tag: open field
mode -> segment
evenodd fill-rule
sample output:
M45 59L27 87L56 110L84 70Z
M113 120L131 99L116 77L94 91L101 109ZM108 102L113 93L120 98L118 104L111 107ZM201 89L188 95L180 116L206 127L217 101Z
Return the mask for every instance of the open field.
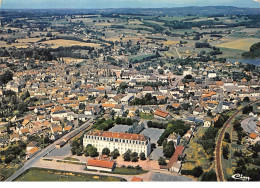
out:
M248 51L252 45L258 42L260 42L260 39L252 38L246 38L242 39L239 39L234 41L223 43L216 46L218 47L227 48L241 50Z
M162 42L165 46L174 45L180 42L178 41L165 41L163 42Z
M58 39L56 40L51 40L42 42L43 44L47 44L51 45L52 48L57 48L63 46L63 47L78 46L76 45L81 46L85 46L96 47L100 47L100 44L93 43L89 43L77 41L71 40Z
M56 170L44 169L37 168L34 168L30 169L24 174L17 178L15 181L124 181L122 180L124 179L115 177L107 176L101 176L88 174L60 171Z
M202 137L205 131L205 128L201 127L199 127L199 128L195 134L194 138L191 141L189 145L189 149L188 147L185 152L187 156L186 157L185 162L183 165L182 169L185 170L191 170L196 166L202 166L203 170L206 170L210 168L210 164L208 160L208 158L203 148L200 144L197 143L200 137Z

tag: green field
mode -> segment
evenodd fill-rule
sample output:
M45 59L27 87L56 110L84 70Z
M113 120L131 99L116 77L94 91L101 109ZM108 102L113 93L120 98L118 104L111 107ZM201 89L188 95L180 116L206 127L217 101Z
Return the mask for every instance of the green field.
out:
M69 172L54 170L47 169L31 168L23 174L16 179L15 181L125 181L125 179L117 177L105 176L94 175L88 174L79 173Z
M156 55L154 54L149 54L147 55L140 55L132 56L130 57L130 61L135 61L135 60L139 61L144 59L145 58L150 57Z
M150 120L152 120L154 118L152 114L140 113L140 115L141 119Z
M149 172L142 169L131 168L123 167L117 167L117 169L116 167L112 173L115 174L130 175L137 175L146 173Z

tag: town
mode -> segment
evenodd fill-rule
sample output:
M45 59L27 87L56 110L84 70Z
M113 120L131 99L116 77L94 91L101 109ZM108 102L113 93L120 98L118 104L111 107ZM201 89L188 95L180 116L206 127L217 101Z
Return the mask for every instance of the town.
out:
M259 64L245 63L247 59L259 58L260 36L259 14L237 14L218 8L226 13L213 12L201 15L185 13L181 15L161 15L155 11L132 13L126 12L119 13L84 10L39 11L29 10L18 11L14 10L1 10L0 48L0 181L194 181L234 181L233 174L242 174L252 181L260 181L260 97Z

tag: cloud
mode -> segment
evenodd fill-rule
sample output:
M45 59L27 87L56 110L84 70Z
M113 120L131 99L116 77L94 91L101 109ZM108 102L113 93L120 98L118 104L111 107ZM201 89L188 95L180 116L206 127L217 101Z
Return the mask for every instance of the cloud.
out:
M259 3L260 3L260 0L252 0Z

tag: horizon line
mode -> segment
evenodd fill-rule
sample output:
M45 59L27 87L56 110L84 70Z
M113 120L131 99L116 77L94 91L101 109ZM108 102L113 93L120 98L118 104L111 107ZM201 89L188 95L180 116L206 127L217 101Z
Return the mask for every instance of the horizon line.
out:
M0 9L5 10L47 10L45 9L52 10L58 10L62 9L67 10L97 10L114 9L163 9L180 8L197 7L203 8L210 7L230 7L237 8L254 9L260 9L260 7L258 8L257 6L256 8L250 7L231 6L225 5L219 5L213 6L215 5L211 5L209 6L185 6L167 7L151 7L153 8L145 7L125 7L117 8L113 7L107 8L10 8L0 7Z

